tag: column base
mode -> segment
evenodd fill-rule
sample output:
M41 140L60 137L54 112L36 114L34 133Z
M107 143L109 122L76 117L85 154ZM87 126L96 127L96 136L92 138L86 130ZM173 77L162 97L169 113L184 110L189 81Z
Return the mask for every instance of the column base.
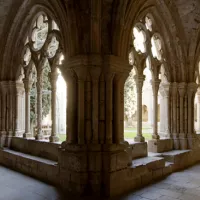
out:
M50 136L49 139L49 141L54 143L55 142L59 142L59 137L57 136Z
M181 150L185 150L188 149L188 142L186 137L184 133L180 133L179 136L180 148Z
M180 148L180 143L179 138L177 134L178 133L173 133L173 147L175 150L179 150Z
M15 130L14 135L16 137L22 137L23 134L22 133L20 130Z
M5 131L1 131L0 134L0 148L4 148L2 147L6 146L6 142L7 132Z
M172 138L169 132L159 132L159 134L160 138L165 139L171 139Z
M153 134L152 136L152 140L159 140L160 138L161 137L157 134Z
M28 139L32 138L32 134L30 133L24 133L23 136L23 138Z
M188 134L187 136L188 148L191 149L195 149L200 147L199 144L199 139L195 136L197 135L192 134Z
M142 136L137 136L134 138L134 142L145 142L145 138L141 135Z
M13 131L11 130L9 131L8 132L8 136L12 137L13 135Z
M65 190L80 196L90 194L88 195L101 196L108 196L108 197L122 194L121 187L122 187L121 183L126 183L126 181L123 182L123 179L127 172L129 160L129 155L125 150L126 146L122 144L100 145L101 144L89 145L80 145L66 144L65 142L64 149L59 149L59 158L58 162L61 167L60 170L60 176L59 178L61 187Z
M172 139L161 139L157 140L149 140L148 143L148 152L159 153L160 153L172 150L173 148L173 143Z
M35 137L36 140L43 140L44 138L44 136L39 134L38 133Z

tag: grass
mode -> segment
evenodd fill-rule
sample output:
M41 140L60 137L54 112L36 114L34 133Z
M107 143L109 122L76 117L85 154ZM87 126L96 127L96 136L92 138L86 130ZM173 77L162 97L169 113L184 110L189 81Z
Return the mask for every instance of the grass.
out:
M124 138L127 139L134 139L135 136L136 138L137 133L136 135L137 129L135 128L125 128L124 133ZM144 126L142 130L143 136L143 138L144 136L146 140L148 140L152 139L152 129L147 127L144 128Z
M136 138L136 128L126 128L124 131L124 138L127 139L134 139L135 136ZM144 136L146 140L150 140L152 137L151 129L149 128L143 128L143 138ZM66 135L64 134L59 134L60 142L62 142L66 140Z
M62 142L66 140L66 135L64 134L59 134L60 143L61 142Z

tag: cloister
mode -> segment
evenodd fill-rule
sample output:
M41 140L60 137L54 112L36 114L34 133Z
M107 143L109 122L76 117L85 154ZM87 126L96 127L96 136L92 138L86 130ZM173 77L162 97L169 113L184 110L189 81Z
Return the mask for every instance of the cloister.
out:
M200 161L200 23L200 2L195 0L23 0L0 0L0 131L0 165L7 167L48 183L52 184L66 192L82 196L87 195L106 197L117 196L145 186L172 173L186 168ZM127 140L124 133L125 115L125 85L130 75L134 76L136 91L136 99L130 99L136 102L136 126L137 134L131 139ZM145 138L143 132L144 109L149 109L147 115L152 123L152 134L150 139ZM43 121L48 115L50 122L50 134L46 135ZM59 118L66 124L62 128L58 128ZM147 87L151 89L151 96L147 95ZM58 81L59 77L63 79L63 84ZM65 134L60 139L61 132Z

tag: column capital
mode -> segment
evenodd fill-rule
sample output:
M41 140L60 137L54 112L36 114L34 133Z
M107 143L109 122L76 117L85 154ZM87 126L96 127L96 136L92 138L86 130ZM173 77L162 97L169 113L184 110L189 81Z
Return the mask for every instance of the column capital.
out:
M144 82L146 77L145 75L135 75L134 78L136 82Z
M7 91L9 86L9 82L7 81L2 81L1 83L0 81L0 85L2 92L6 92Z
M158 93L158 92L161 81L160 79L155 79L157 80L153 80L151 81L153 93L155 95L159 94Z
M178 88L178 83L177 82L173 82L172 84L171 82L172 95L174 97L176 97Z
M111 55L105 55L103 59L104 71L110 70L111 71L116 72L114 73L121 72L127 72L129 73L132 69L132 67L127 60L125 60L122 58L117 56Z
M138 74L142 75L143 71L145 68L146 64L147 54L137 52L135 49L136 48L133 48L134 62L135 65L137 69L138 73Z
M162 83L162 81L159 87L159 91L162 97L169 97L169 92L171 85L171 83Z
M26 79L23 79L24 86L25 92L30 92L31 88L32 88L33 80L31 80L24 78Z
M200 96L200 87L198 85L197 91L197 95Z
M188 82L187 91L187 92L190 98L194 93L196 93L198 86L196 83L192 82L190 82L189 84Z
M85 81L87 77L88 69L86 66L76 66L78 67L74 67L74 70L77 76L79 81Z
M178 89L180 97L182 97L182 99L185 95L187 86L188 85L184 82L180 83L178 83Z
M24 92L24 86L23 82L16 82L16 89L15 87L17 95L22 95Z
M101 71L102 71L100 67L91 67L90 69L91 77L93 81L93 82L98 81L99 81L100 75L101 75Z
M136 84L137 88L137 92L140 93L142 93L143 84L145 79L145 75L135 75L134 77Z

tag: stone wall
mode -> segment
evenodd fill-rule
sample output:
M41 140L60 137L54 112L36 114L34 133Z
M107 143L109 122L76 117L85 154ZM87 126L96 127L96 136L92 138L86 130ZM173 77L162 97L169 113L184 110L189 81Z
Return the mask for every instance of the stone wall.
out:
M58 159L58 149L60 145L60 144L55 143L51 143L43 141L37 141L33 139L25 139L17 137L14 137L11 139L10 148L16 151L22 152L28 154L36 156L41 157L55 161L59 160Z
M0 163L5 166L21 172L28 175L32 176L41 180L52 184L57 184L57 186L59 181L58 177L59 173L59 168L56 162L55 162L45 159L40 158L17 152L10 150L5 150L0 150Z

